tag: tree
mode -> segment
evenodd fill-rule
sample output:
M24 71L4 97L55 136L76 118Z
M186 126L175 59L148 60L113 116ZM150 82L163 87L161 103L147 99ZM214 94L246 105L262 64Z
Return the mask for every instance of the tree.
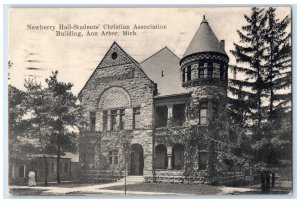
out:
M9 115L8 114L9 120L8 124L9 130L9 162L12 167L12 165L14 160L23 160L27 161L29 159L27 155L35 152L36 148L34 144L27 139L24 130L28 124L22 120L25 112L22 107L22 103L25 96L24 92L10 85L8 87L8 99L9 107L8 111Z
M252 10L251 16L244 15L245 20L246 18L247 24L242 27L243 32L237 29L238 34L240 38L240 44L234 43L234 50L231 50L231 52L235 57L237 63L243 64L243 67L234 66L236 67L233 67L245 74L246 78L244 81L238 80L230 80L235 85L242 86L248 88L245 92L247 99L247 105L250 112L247 116L249 121L253 122L254 131L257 138L259 139L261 136L261 129L264 117L263 99L267 97L264 91L265 87L264 79L266 76L264 69L264 57L263 53L265 52L264 40L263 36L265 31L264 29L267 19L264 13L264 9L260 9L255 6Z
M269 151L265 152L265 154L271 154L268 157L272 154L272 158L266 160L269 166L276 164L278 162L279 154L283 153L282 148L287 145L287 138L291 138L291 131L290 124L287 124L284 119L290 120L287 118L291 116L291 82L291 43L291 33L287 32L287 28L290 23L290 18L287 16L281 20L276 17L276 9L271 7L267 10L266 14L268 18L267 23L266 32L264 36L267 49L265 57L266 62L265 67L268 73L266 80L267 87L266 88L269 97L268 110L268 119L267 128L268 132L267 143L270 147ZM285 157L289 159L292 157ZM287 132L282 131L283 129Z
M51 128L52 126L52 132L50 136L51 147L51 151L55 151L57 158L57 182L60 183L60 157L67 151L74 152L77 148L77 134L73 132L75 130L77 119L76 119L78 111L76 111L79 105L76 105L77 98L72 94L71 89L73 84L69 83L59 82L57 78L58 74L58 70L52 73L49 79L45 79L48 86L47 90L51 98L49 113L52 119Z
M238 65L231 65L232 70L240 72L243 78L234 78L229 80L229 90L232 96L229 100L229 110L231 113L231 126L232 132L237 135L238 145L250 153L244 155L248 156L249 162L260 167L269 167L276 162L275 158L281 145L286 146L286 139L283 136L291 133L289 125L283 126L289 119L284 115L289 112L291 97L290 89L291 83L291 56L290 33L285 32L290 20L287 16L282 20L276 19L275 8L270 8L267 10L253 7L250 17L245 14L246 25L242 27L243 32L238 30L240 40L240 44L233 43L235 48L231 52L235 57ZM242 137L247 138L248 146L241 143L238 141L245 141L245 139L238 139ZM286 129L286 134L281 130Z
M22 105L24 109L24 115L22 122L24 127L23 132L27 137L28 139L37 140L39 144L39 151L43 156L45 167L44 180L46 187L48 180L48 164L46 155L50 152L48 150L50 143L50 138L49 140L51 130L50 123L52 122L52 118L50 117L49 112L50 107L49 105L50 97L48 93L42 88L41 84L33 80L29 79L25 81L25 86L27 90L24 98L22 101Z

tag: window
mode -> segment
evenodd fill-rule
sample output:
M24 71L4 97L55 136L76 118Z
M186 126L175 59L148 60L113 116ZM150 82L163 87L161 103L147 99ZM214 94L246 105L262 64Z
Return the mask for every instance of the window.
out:
M188 66L187 69L187 81L190 81L191 79L191 66Z
M161 144L160 144L155 147L155 164L154 164L156 169L167 169L168 162L167 157L167 149L165 145Z
M203 64L200 64L199 71L199 78L204 78L204 68Z
M168 116L168 107L166 106L157 106L155 109L156 117L155 124L156 122L156 127L165 127L167 126Z
M204 63L204 78L207 78L208 74L207 69L208 71L208 63Z
M118 118L120 118L119 122L119 126L120 130L124 130L125 124L125 109L121 109L120 112L120 117Z
M207 125L208 123L208 107L207 102L201 102L200 105L200 125Z
M140 109L139 107L137 108L133 108L133 129L137 129L141 127L140 122L140 118L141 120L140 115Z
M192 80L193 80L198 78L198 66L200 65L196 64L194 64L191 66L192 76L191 75Z
M113 52L111 56L114 61L118 56L119 55L115 52Z
M19 177L25 177L25 165L23 165L19 167L19 175L18 173Z
M183 68L182 71L182 82L185 82L185 68Z
M207 76L208 78L212 78L212 70L213 72L211 65L212 64L209 64L207 70Z
M54 173L54 163L52 161L51 166L51 172Z
M103 124L102 122L103 127L103 131L107 131L107 130L108 126L107 128L108 120L108 112L107 111L103 111Z
M172 150L172 168L176 170L183 170L184 166L184 145L180 144L175 144Z
M111 129L112 131L117 130L117 110L112 110L111 113Z
M96 119L96 112L90 112L90 131L95 131Z
M176 104L174 105L173 106L173 126L182 126L184 124L185 118L185 104Z
M118 152L115 150L113 150L109 152L109 164L112 165L117 165L118 163Z
M213 78L220 78L220 64L214 63L213 64Z
M207 144L203 143L202 144L198 146L198 169L201 170L206 170L207 166L208 156Z

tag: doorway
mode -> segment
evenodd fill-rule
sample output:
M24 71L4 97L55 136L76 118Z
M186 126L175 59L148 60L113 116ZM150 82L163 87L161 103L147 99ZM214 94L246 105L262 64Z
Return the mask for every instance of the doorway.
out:
M143 175L144 163L144 155L142 146L138 144L134 144L130 147L132 148L131 157L131 164L130 171L129 175Z

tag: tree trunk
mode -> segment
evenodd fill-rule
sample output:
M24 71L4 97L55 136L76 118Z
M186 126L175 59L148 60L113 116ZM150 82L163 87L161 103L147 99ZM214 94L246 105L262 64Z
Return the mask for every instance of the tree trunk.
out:
M60 154L61 148L60 150L60 145L58 145L57 156L57 183L60 184L60 167L61 169L60 164Z
M45 168L44 181L46 187L48 184L48 163L47 159L45 155L43 155L45 166Z

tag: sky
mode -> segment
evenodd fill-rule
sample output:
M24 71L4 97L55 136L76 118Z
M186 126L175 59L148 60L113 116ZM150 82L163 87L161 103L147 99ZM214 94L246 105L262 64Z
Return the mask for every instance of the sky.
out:
M13 64L10 73L10 84L20 89L25 90L24 85L24 80L28 78L34 78L45 86L45 79L49 77L52 71L58 70L59 74L58 80L66 82L70 82L74 84L72 90L74 94L78 94L81 89L89 78L113 42L115 41L130 55L139 62L140 62L166 46L178 56L181 58L193 37L201 22L204 14L209 24L219 40L225 39L225 49L230 59L230 64L235 64L235 60L229 51L233 49L233 43L239 43L239 39L236 30L241 28L245 23L244 14L250 15L250 8L238 7L202 8L85 8L43 8L10 9L9 14L9 59ZM94 25L99 26L98 32L107 31L119 31L119 36L85 36L81 37L71 36L56 36L56 32L59 24L84 25ZM102 26L106 24L113 25L127 25L131 27L135 25L158 25L165 26L167 29L147 29L135 30L137 35L131 36L125 36L121 34L123 30L103 30ZM281 7L277 9L277 15L281 19L291 12L289 7ZM28 29L28 25L35 26L56 26L55 31L47 30L32 30ZM81 31L85 35L87 30Z

